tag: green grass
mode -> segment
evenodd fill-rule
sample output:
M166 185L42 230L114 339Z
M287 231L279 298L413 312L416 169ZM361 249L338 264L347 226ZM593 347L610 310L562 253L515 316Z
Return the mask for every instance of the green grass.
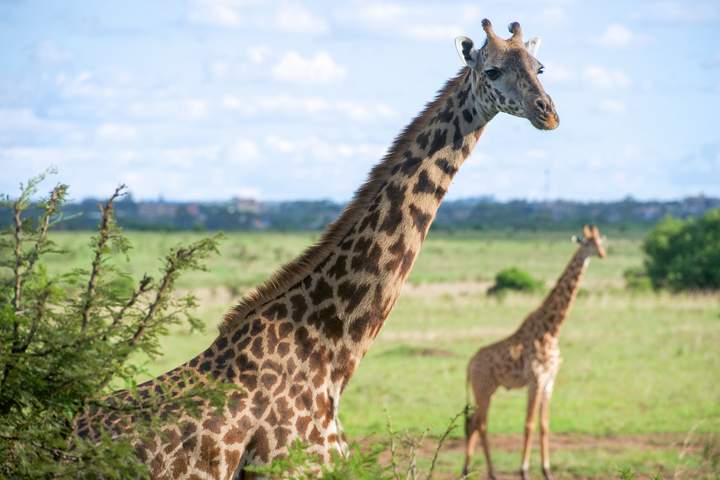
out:
M682 439L691 429L703 438L720 433L720 306L717 296L630 294L623 290L622 271L642 263L638 236L611 236L607 244L608 259L592 261L580 295L560 335L564 362L557 379L552 406L552 432L605 438L635 436ZM384 433L388 414L396 429L439 435L465 402L465 369L468 358L480 347L508 335L541 300L541 295L511 294L500 300L483 294L497 271L515 265L552 286L574 250L568 234L471 233L430 235L405 290L370 352L360 365L341 402L341 419L351 439ZM316 234L252 234L231 234L222 244L221 256L209 260L210 272L191 274L181 280L180 287L197 291L202 305L199 313L208 326L207 332L190 334L181 328L163 341L164 356L146 364L150 374L160 374L203 350L215 335L215 326L242 292L267 276L317 238ZM699 447L679 458L680 446L667 442L652 450L634 444L612 449L554 449L553 459L561 478L616 477L620 468L628 467L645 476L659 471L670 477L679 464L696 468L702 461ZM135 249L127 269L137 275L157 269L162 252L178 243L196 239L200 234L130 233ZM524 419L525 391L499 391L492 400L489 425L491 435L521 433ZM87 234L59 233L53 238L71 252L50 267L57 270L80 265L87 257ZM494 456L501 471L516 471L520 456L519 443L515 451L496 449ZM461 463L461 453L454 448L441 456L441 470L455 472Z
M570 239L571 233L504 233L492 232L474 233L462 232L458 233L431 233L417 261L409 281L414 284L453 282L490 282L498 271L510 265L519 267L550 283L554 280L574 249ZM209 272L194 272L183 277L179 285L187 288L210 287L247 288L267 278L276 268L288 261L320 237L318 233L233 233L227 235L221 246L221 254L208 260ZM176 245L199 239L207 234L189 232L175 233L129 232L128 236L135 248L131 253L132 261L119 260L130 272L136 275L157 270L163 252ZM623 238L611 238L607 250L613 261L596 262L590 284L622 286L622 273L627 267L640 265L639 248L640 242L637 237ZM54 234L53 239L68 252L50 264L58 269L87 266L89 256L88 233L60 232Z
M686 297L638 297L623 295L592 294L578 300L561 334L561 348L565 362L558 376L552 407L552 426L555 431L608 435L687 431L697 424L700 431L720 431L720 355L716 350L720 337L717 303L714 299ZM365 434L380 428L385 422L383 407L391 411L395 424L419 431L426 426L438 432L453 414L461 410L465 400L465 368L467 360L479 347L499 339L511 332L522 317L541 298L516 295L500 303L481 295L432 297L412 293L401 298L386 327L356 373L343 400L344 422L349 431ZM521 432L524 418L525 392L499 390L494 397L490 413L490 430L496 432ZM406 347L399 350L398 344L438 349L451 352L452 356L415 354ZM370 398L382 408L367 411L363 407ZM417 329L427 335L426 339L416 338Z

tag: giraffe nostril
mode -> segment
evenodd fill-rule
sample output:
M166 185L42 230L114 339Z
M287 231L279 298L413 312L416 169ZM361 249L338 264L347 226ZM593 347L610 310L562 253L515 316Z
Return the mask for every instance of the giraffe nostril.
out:
M534 103L535 103L536 108L542 112L543 113L547 113L549 109L549 107L548 102L544 100L541 98L537 98Z

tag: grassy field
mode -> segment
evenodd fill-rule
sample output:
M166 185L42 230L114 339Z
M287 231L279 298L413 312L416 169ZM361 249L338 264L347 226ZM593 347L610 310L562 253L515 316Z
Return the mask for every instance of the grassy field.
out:
M635 294L625 291L621 272L642 262L639 236L610 235L607 260L593 260L576 305L560 335L564 362L558 377L552 407L551 446L557 478L615 478L621 468L630 467L642 478L658 472L665 478L720 478L720 304L718 296ZM384 434L389 416L395 429L438 437L465 402L465 365L477 348L510 334L526 314L541 302L541 296L515 294L499 300L484 295L496 271L509 266L522 267L551 286L575 249L567 234L521 234L499 233L452 234L431 233L404 292L377 341L359 367L342 400L341 417L350 438L364 444ZM179 329L164 341L165 356L146 365L151 374L158 374L201 352L215 335L215 325L246 288L263 279L317 237L311 234L232 234L223 241L221 255L209 261L210 271L191 274L181 280L181 287L195 291L201 299L200 315L208 326L206 332L192 334ZM518 469L526 392L502 390L495 395L490 412L491 441L498 469L506 475ZM129 237L136 247L126 268L137 275L157 269L161 253L177 243L197 238L199 234L131 233ZM87 256L87 234L59 233L54 239L71 252L51 268L78 267ZM439 459L440 471L450 479L462 463L461 429L456 429ZM482 473L484 466L478 451L476 466ZM540 463L534 451L534 470Z

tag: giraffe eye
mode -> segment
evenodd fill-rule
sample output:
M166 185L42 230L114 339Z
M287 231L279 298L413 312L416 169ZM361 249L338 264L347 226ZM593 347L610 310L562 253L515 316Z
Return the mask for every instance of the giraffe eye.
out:
M492 69L485 70L485 73L490 80L496 80L500 77L502 72L499 69L495 68L490 68Z
M539 75L543 73L544 73L544 67L540 66L537 72L538 76Z

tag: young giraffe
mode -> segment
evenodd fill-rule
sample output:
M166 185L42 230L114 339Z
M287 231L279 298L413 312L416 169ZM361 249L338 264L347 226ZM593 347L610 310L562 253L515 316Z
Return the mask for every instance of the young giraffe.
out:
M457 38L456 45L466 66L444 86L434 101L403 131L337 221L329 226L319 242L280 270L272 279L245 297L226 317L216 341L199 356L141 386L141 394L166 384L176 394L183 390L176 386L182 372L191 371L241 385L248 393L233 395L236 402L220 413L202 406L199 420L183 413L176 424L165 426L152 438L137 442L138 456L148 464L153 478L249 478L243 467L252 464L264 464L287 452L287 447L297 438L309 444L309 450L328 460L332 451L346 451L338 419L339 398L358 364L381 329L400 292L450 182L475 145L486 124L500 111L529 119L537 129L555 129L559 121L552 102L537 78L542 65L532 56L537 40L524 45L519 23L510 24L511 39L497 37L487 19L482 21L487 40L479 50L468 37ZM110 416L89 410L75 422L78 433L94 438L103 427L115 433L132 432L132 420L117 414ZM122 401L128 394L120 392L111 397Z
M500 385L510 389L528 386L528 398L524 436L524 445L521 470L523 480L528 478L531 437L534 429L537 410L540 409L540 440L543 472L546 479L551 479L549 453L549 406L555 378L559 369L561 360L558 339L559 330L569 311L579 288L580 281L592 256L606 257L599 231L595 226L589 227L583 227L583 239L577 239L579 247L555 285L538 309L528 315L519 328L508 338L480 349L469 361L467 373L468 384L472 387L477 407L472 417L466 420L466 457L462 474L466 475L479 437L485 454L489 479L496 479L491 460L487 435L488 412L491 396Z

